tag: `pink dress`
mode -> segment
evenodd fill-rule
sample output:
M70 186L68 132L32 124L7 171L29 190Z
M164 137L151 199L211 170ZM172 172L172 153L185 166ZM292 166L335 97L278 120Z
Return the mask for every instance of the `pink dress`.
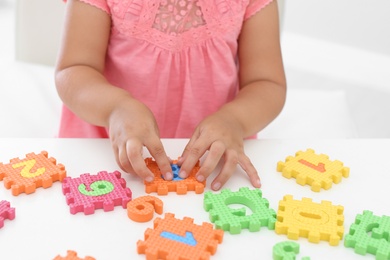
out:
M80 0L106 12L111 16L112 26L104 73L108 81L117 87L125 89L151 109L156 119L160 130L161 138L189 138L200 121L217 110L224 104L233 99L239 90L238 80L237 41L243 22L273 0ZM82 121L64 106L62 114L59 137L108 137L107 130Z

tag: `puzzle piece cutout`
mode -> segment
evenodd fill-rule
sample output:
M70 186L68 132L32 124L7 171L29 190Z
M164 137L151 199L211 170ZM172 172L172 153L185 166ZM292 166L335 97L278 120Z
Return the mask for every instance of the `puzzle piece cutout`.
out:
M274 210L270 208L268 200L262 197L262 191L258 189L251 190L247 187L243 187L238 190L240 191L233 192L228 189L223 189L219 194L215 194L209 191L204 194L204 209L209 212L211 222L215 223L217 229L228 231L232 234L240 234L242 229L249 229L249 231L254 232L259 231L262 226L268 227L268 229L273 230L275 226L276 214ZM232 204L241 204L246 206L251 209L252 214L247 216L245 208L233 209L228 206Z
M156 218L154 221L154 229L146 229L144 237L144 241L139 240L137 243L137 250L139 254L145 254L147 259L193 260L205 260L210 258L210 255L214 255L216 252L218 244L222 242L223 238L223 230L214 230L212 224L204 222L200 225L194 224L192 218L185 217L181 220L174 217L174 214L166 213L164 219L160 218Z
M375 255L377 260L386 260L390 259L390 217L383 215L382 217L374 215L372 211L365 210L362 214L358 214L355 219L355 222L350 226L349 233L345 237L344 243L345 247L354 248L355 253L362 255L369 253Z
M277 220L275 226L275 232L278 234L286 234L289 239L297 240L300 237L306 237L311 243L319 243L320 240L329 241L330 245L334 246L338 245L344 234L344 218L343 213L344 207L332 205L332 203L328 201L321 201L321 203L314 203L310 198L303 198L301 201L292 199L294 198L290 195L286 195L279 203L279 208L277 214Z
M163 203L159 198L152 196L146 195L148 196L145 196L139 197L127 203L127 209L128 217L134 221L139 222L145 222L149 221L153 218L154 212L159 213L157 214L162 214L163 210Z
M274 245L273 250L273 260L294 260L296 259L296 255L298 254L300 250L300 246L298 243L291 241L283 241L285 242L280 242ZM310 257L303 257L302 260L310 260Z
M76 178L67 177L63 181L62 187L63 193L66 197L66 201L70 208L71 215L80 212L84 212L85 215L89 215L94 213L96 209L102 209L105 211L112 211L115 206L123 205L121 207L126 208L128 203L132 197L132 193L130 189L126 187L126 183L119 171L114 171L113 173L109 173L106 171L102 171L95 175L90 175L89 173L83 174Z
M96 259L90 256L86 256L85 258L80 258L77 256L77 252L70 250L67 251L67 256L63 257L59 256L61 255L56 256L53 260L96 260Z
M0 201L0 227L1 229L4 225L4 221L5 219L12 220L15 218L15 208L11 208L10 206L10 202L3 200L4 201Z
M326 190L330 189L333 183L337 184L342 181L342 177L347 178L349 175L350 170L348 167L344 167L342 162L337 160L331 161L327 155L322 154L318 155L312 149L307 149L305 152L301 151L297 152L294 157L289 155L286 159L285 162L279 161L277 165L277 171L281 172L283 176L289 179L292 177L296 178L296 182L302 186L307 184L311 186L311 191L319 192L322 188Z
M157 164L151 157L144 159L147 166L152 172L154 175L154 180L151 182L144 182L145 186L145 192L148 193L157 192L158 195L166 195L170 192L175 192L180 195L187 194L188 191L193 191L197 194L203 193L206 181L200 182L196 180L195 176L198 171L200 167L198 162L189 174L189 176L185 179L181 179L178 175L179 168L175 160L171 166L174 175L172 180L168 181L163 178L160 170Z
M6 188L12 190L12 194L16 196L22 193L30 194L35 192L38 187L48 188L52 186L53 182L58 181L62 181L66 176L66 171L64 165L56 163L56 159L48 156L48 152L44 151L38 154L32 153L27 154L25 159L15 158L10 160L10 163L6 164L0 163L0 181L3 180Z

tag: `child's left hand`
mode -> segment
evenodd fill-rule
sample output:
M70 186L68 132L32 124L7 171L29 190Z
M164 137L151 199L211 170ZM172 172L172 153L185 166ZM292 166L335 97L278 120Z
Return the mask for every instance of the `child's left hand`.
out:
M181 157L178 162L181 167L179 175L182 179L188 177L188 174L198 161L208 150L209 152L196 175L197 181L204 181L215 169L219 161L224 158L224 161L221 170L217 176L213 181L211 185L213 190L219 190L227 181L232 176L238 164L247 173L253 186L260 189L261 183L257 171L252 164L248 156L244 153L244 149L242 129L232 116L220 111L204 119L197 127L189 142L185 148Z

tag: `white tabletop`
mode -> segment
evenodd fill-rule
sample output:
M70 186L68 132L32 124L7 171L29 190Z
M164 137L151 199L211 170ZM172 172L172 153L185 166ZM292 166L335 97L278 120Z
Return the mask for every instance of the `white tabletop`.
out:
M261 175L263 197L269 200L270 207L277 211L279 202L287 194L293 195L294 199L310 198L315 202L319 203L323 200L331 201L333 205L340 205L344 207L344 237L356 216L366 210L371 210L376 216L390 215L388 199L388 189L390 181L389 166L390 140L380 139L336 139L332 140L247 140L244 149ZM72 215L62 193L61 183L57 182L48 189L38 188L34 194L13 196L10 190L0 186L0 200L8 200L16 210L16 219L4 221L4 227L0 229L0 259L13 260L49 260L58 255L66 256L66 250L75 250L79 257L92 256L99 260L145 259L145 255L137 253L137 240L144 240L144 233L147 228L153 228L153 221L138 223L128 219L126 208L116 207L113 211L105 212L100 209L90 216L79 213ZM101 139L0 139L0 162L7 163L14 157L24 158L27 153L45 150L60 163L65 165L68 176L77 177L83 173L95 174L100 171L112 172L119 169L115 162L109 141ZM318 154L322 153L328 155L330 160L339 160L350 169L350 177L342 179L341 183L333 185L331 189L318 192L311 191L310 186L299 186L294 179L285 179L276 169L277 161L284 161L286 157L308 148L314 149ZM215 255L210 259L272 259L272 248L276 243L288 240L286 235L279 235L263 226L258 233L245 230L235 235L225 232L223 242L219 244ZM177 218L192 217L196 225L209 221L209 213L203 209L203 195L190 192L186 195L178 195L174 193L159 197L164 203L164 213L173 213ZM375 259L372 255L362 256L355 254L351 248L345 248L343 239L338 246L330 246L328 242L312 243L305 238L299 238L300 250L297 259L308 256L312 259ZM172 140L166 138L163 142L169 156L174 159L181 154L187 140L182 139ZM144 184L137 178L121 173L133 195L133 199L145 195ZM245 174L239 169L224 187L236 191L241 187L250 186ZM209 179L205 191L210 191ZM154 218L162 216L155 214Z

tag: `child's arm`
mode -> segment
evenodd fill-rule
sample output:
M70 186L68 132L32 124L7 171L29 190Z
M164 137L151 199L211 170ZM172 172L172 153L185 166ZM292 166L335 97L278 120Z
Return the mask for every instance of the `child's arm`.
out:
M248 175L253 186L260 187L260 180L256 170L244 152L243 138L251 136L267 126L280 112L284 105L286 93L286 83L280 47L278 13L276 0L275 0L262 10L244 22L239 41L239 57L240 71L239 75L240 85L240 91L233 101L223 106L220 110L203 120L198 126L183 153L182 158L179 162L181 166L180 177L185 177L189 171L204 154L209 151L197 175L198 180L203 180L209 176L216 167L222 157L224 160L222 169L211 185L214 190L218 190L226 182L236 169L237 165L241 166Z
M92 124L108 128L110 137L117 162L124 171L138 174L142 178L148 181L152 181L154 176L146 166L142 156L143 145L147 148L155 159L167 179L172 179L170 163L159 138L158 127L150 110L143 104L135 99L127 92L110 84L104 77L102 73L104 69L105 57L110 34L111 22L109 15L100 9L76 0L68 0L67 12L62 45L56 68L56 73L55 77L57 90L63 102L79 117Z

